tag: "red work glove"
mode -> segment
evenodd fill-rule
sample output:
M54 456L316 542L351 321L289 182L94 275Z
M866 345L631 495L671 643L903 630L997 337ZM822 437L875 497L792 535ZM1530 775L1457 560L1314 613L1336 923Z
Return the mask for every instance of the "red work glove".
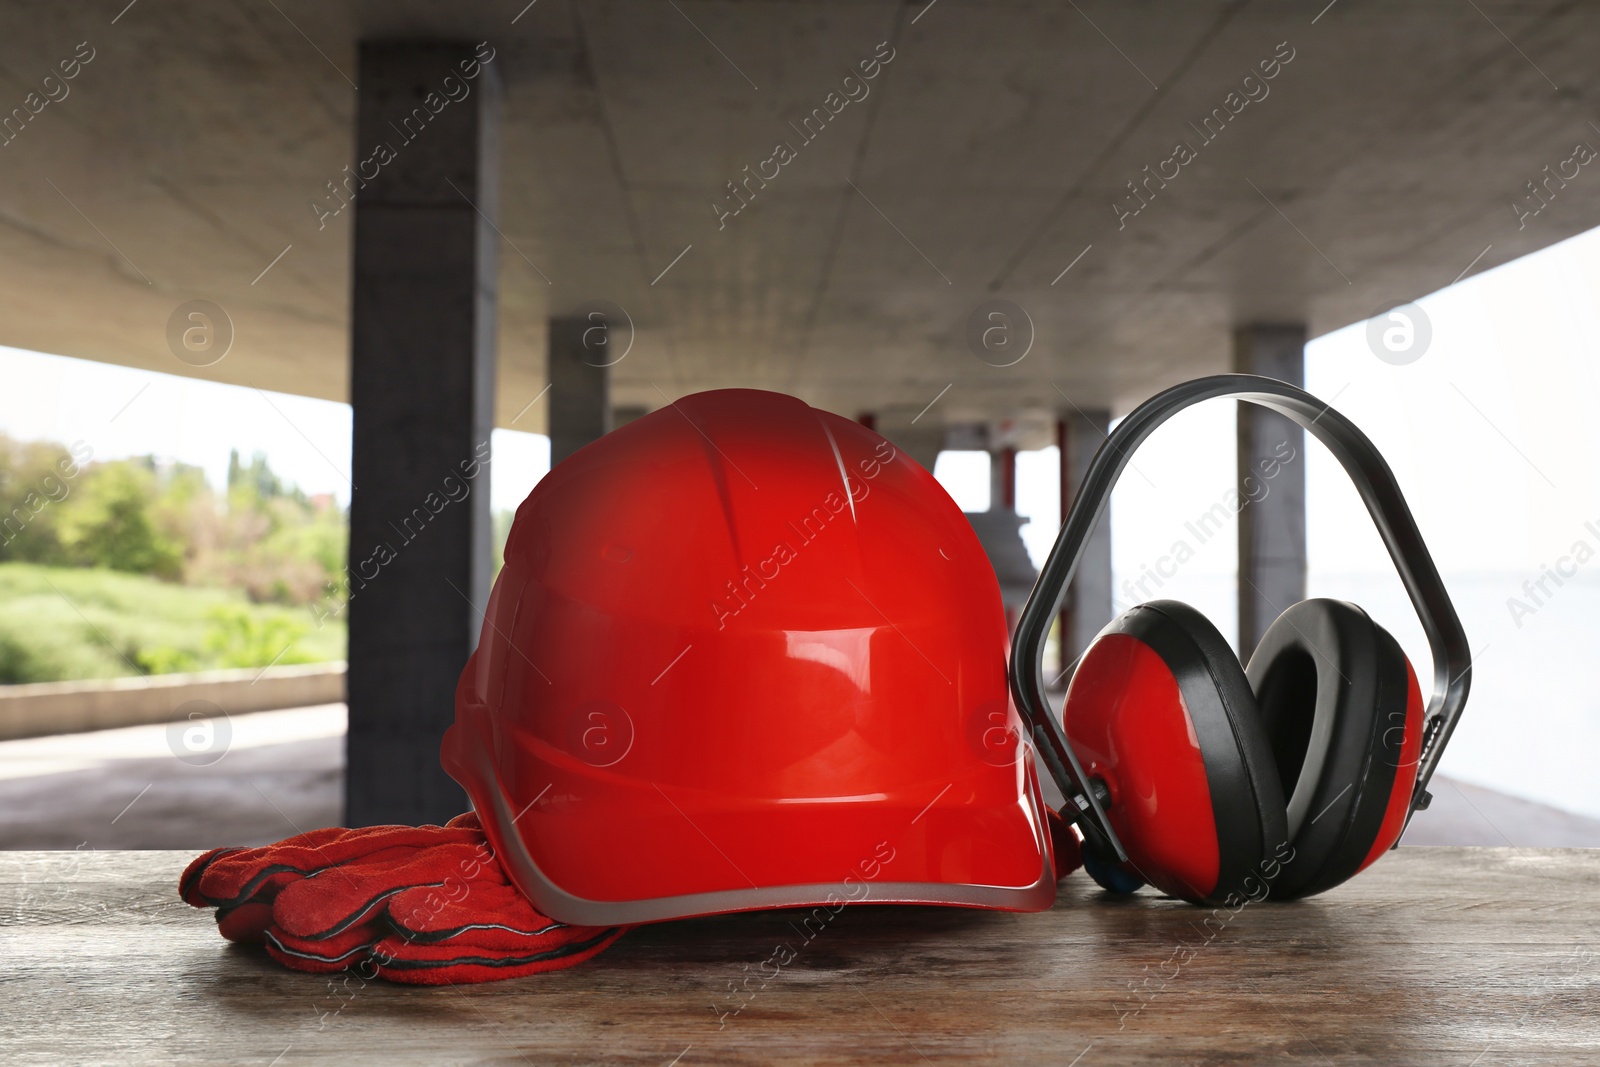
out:
M1054 857L1054 864L1057 882L1082 865L1081 845L1070 824L1064 820L1057 810L1046 806L1048 825Z
M219 930L230 941L265 944L269 955L291 969L324 973L360 966L393 981L417 984L476 982L514 977L571 966L603 950L627 929L567 926L539 914L508 880L488 844L475 814L468 813L443 826L390 826L312 831L263 848L212 850L193 861L180 879L180 895L194 907L216 907Z

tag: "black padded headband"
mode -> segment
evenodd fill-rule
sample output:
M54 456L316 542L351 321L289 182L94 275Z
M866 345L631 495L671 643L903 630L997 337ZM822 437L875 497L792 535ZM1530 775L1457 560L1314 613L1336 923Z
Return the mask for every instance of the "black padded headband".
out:
M1128 858L1104 813L1102 790L1092 789L1046 700L1042 663L1045 640L1091 534L1108 508L1112 491L1134 451L1161 424L1181 410L1204 400L1229 398L1253 403L1280 413L1317 437L1337 458L1364 500L1420 619L1433 655L1433 687L1426 714L1418 777L1407 815L1428 805L1426 787L1462 711L1469 690L1471 658L1465 633L1392 471L1368 437L1348 419L1300 388L1266 377L1232 374L1198 378L1163 391L1129 413L1096 452L1038 579L1019 618L1012 651L1010 680L1013 696L1038 750L1091 843L1111 849L1121 861Z

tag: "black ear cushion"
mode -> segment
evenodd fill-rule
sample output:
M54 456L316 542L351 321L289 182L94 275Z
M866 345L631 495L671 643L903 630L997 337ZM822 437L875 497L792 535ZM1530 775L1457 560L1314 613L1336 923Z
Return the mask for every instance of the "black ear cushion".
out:
M1287 800L1286 823L1293 857L1271 882L1272 896L1286 898L1320 893L1352 876L1362 864L1379 834L1397 771L1395 746L1384 743L1387 729L1405 716L1408 685L1407 661L1396 640L1353 603L1316 598L1292 606L1270 627L1251 659L1247 671L1260 719Z
M1260 897L1258 886L1266 857L1287 837L1284 799L1272 753L1258 718L1254 694L1236 655L1214 625L1198 611L1178 601L1158 600L1131 608L1110 628L1136 636L1160 655L1176 677L1201 750L1217 831L1219 851L1218 881L1209 902L1221 902L1231 894Z

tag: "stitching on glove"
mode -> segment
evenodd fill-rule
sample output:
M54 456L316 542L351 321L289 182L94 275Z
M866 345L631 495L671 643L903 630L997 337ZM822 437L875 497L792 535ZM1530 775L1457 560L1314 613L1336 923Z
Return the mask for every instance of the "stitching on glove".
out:
M249 903L262 884L275 876L287 873L307 876L309 872L313 873L334 868L301 868L283 864L277 864L264 869L250 880L240 892L231 899L223 900L202 895L209 905L216 907L230 909ZM195 877L197 881L201 872L197 872Z
M197 860L186 869L180 881L179 894L186 900L198 895L197 883L212 864L222 857L244 851L244 847L230 847L213 850L200 858L206 860L203 864Z
M398 958L380 953L375 955L383 969L403 971L470 965L498 968L520 966L557 959L581 953L600 945L609 938L622 932L624 928L612 927L585 941L563 945L552 949L528 955L503 957L457 956L446 959L434 960L411 958Z
M370 918L373 910L384 901L412 887L406 886L397 886L386 890L371 899L356 911L342 919L326 930L319 932L295 935L305 940L325 940L338 935ZM333 871L338 868L328 868Z
M265 938L272 948L285 955L323 963L336 963L361 953L369 952L377 940L359 944L337 956L325 956L286 948L272 930L268 929L265 933Z
M399 932L406 940L419 944L429 944L449 939L468 932L488 930L500 930L523 936L536 937L567 928L567 924L552 921L549 925L537 930L527 930L512 926L498 923L474 923L438 931L418 931L406 929Z

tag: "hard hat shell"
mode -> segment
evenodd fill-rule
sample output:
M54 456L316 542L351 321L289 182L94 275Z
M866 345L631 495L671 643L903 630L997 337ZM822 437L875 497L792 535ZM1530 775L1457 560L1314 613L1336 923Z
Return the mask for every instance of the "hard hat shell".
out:
M1054 902L1055 882L1043 804L1007 689L1007 630L996 578L966 517L926 470L868 428L779 393L738 389L693 394L606 435L556 466L518 508L475 652L458 685L456 720L443 742L444 767L466 788L509 875L540 911L568 924L615 925L770 907L827 906L862 900L1042 911Z

